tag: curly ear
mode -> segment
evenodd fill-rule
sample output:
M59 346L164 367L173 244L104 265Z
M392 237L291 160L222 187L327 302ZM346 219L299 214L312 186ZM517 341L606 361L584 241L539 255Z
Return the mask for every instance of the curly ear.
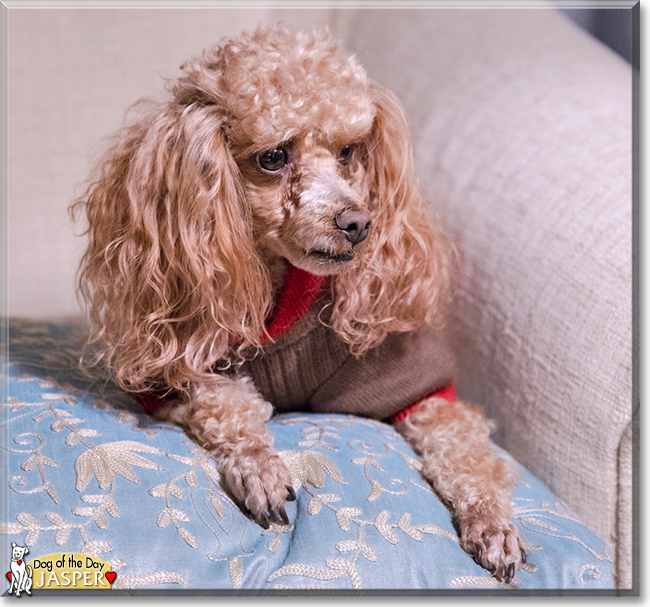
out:
M389 332L411 331L425 324L440 326L442 319L441 306L448 290L454 253L450 243L433 220L427 217L425 205L418 190L414 174L408 119L398 99L392 92L377 85L372 85L376 115L371 133L366 143L366 167L373 222L364 253L354 268L337 277L335 298L332 314L333 327L351 347L351 351L358 355L380 343Z
M258 343L272 298L268 274L254 249L249 211L244 202L238 170L222 135L223 120L216 106L194 100L187 105L172 102L150 113L144 119L118 133L98 176L77 206L85 207L88 224L89 246L83 258L79 276L80 293L90 303L90 313L96 327L96 338L106 345L99 358L106 359L120 385L130 390L144 390L160 384L180 390L187 388L187 381L202 379L214 364L225 356L234 340L241 349Z

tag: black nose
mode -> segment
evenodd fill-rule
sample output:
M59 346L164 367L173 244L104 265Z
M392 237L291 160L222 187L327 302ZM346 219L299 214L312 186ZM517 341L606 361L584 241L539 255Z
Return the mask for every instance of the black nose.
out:
M338 228L344 232L345 237L353 246L358 244L367 238L372 219L365 214L359 211L347 210L336 216L335 221Z

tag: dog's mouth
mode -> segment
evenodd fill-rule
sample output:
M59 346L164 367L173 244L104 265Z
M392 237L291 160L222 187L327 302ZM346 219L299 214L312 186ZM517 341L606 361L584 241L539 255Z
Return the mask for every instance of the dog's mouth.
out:
M312 250L307 252L307 256L311 258L317 259L324 262L335 263L339 264L344 263L351 261L355 257L353 252L340 253L336 254L325 251L319 250Z

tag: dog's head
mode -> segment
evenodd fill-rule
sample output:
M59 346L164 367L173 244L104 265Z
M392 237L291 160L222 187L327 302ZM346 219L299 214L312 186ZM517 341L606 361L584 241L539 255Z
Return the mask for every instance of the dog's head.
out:
M23 559L25 554L29 552L28 548L19 546L14 542L12 542L12 561L18 561Z
M447 286L449 253L445 238L426 221L424 205L416 189L411 160L408 121L395 95L371 81L354 57L348 56L327 32L303 33L278 28L262 29L225 42L183 66L184 75L172 85L173 100L152 108L144 118L121 131L84 200L91 241L83 262L80 283L121 384L138 389L155 377L176 388L208 371L237 341L241 349L259 344L272 302L269 259L281 258L316 275L334 275L331 325L357 354L377 344L391 331L407 331L437 318L438 303Z
M320 275L340 273L358 255L373 223L367 162L377 108L373 98L376 94L366 74L354 58L347 56L325 31L316 34L294 33L281 29L261 30L218 47L209 54L184 66L186 74L175 87L176 100L182 104L197 102L210 105L221 114L223 138L241 179L244 199L252 215L253 238L258 252L281 256L300 268Z

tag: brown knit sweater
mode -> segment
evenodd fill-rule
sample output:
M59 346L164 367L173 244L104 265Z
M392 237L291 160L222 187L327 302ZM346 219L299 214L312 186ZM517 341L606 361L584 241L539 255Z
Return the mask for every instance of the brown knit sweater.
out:
M326 324L329 318L327 305L329 294L321 291L313 300L306 313L286 332L264 346L254 359L246 361L237 372L250 376L261 394L280 412L307 410L316 412L357 414L381 420L386 419L424 398L445 388L453 382L455 371L454 358L439 333L427 327L414 332L390 334L382 344L357 358L351 355L348 346Z

